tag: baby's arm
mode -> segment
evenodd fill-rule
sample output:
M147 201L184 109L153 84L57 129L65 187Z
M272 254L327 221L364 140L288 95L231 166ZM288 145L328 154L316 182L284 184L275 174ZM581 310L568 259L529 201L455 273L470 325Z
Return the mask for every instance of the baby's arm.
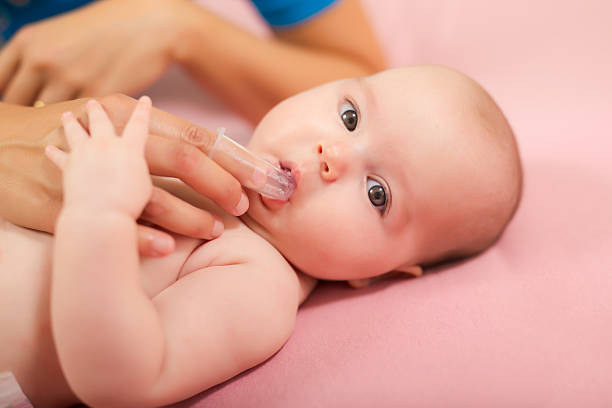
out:
M126 390L143 390L155 381L163 365L164 335L154 306L143 291L139 278L139 265L136 219L151 195L152 186L144 156L144 148L151 104L147 97L139 101L122 137L117 137L113 127L100 105L93 100L88 104L91 138L80 126L72 114L65 114L63 118L65 131L71 150L69 155L55 148L48 149L48 156L63 170L64 204L56 228L51 295L51 316L52 328L60 363L70 385L79 397L84 398L85 402L104 405L105 397L121 394Z
M269 244L259 238L234 236L229 244L223 238L207 243L207 253L215 253L213 261L200 262L198 267L150 300L139 283L139 268L135 220L150 194L151 185L143 154L148 102L140 102L133 118L144 137L130 142L127 127L123 137L116 137L105 124L100 105L89 106L92 137L88 137L71 116L65 119L66 132L72 151L69 156L52 148L48 154L64 173L65 202L57 225L51 300L53 333L61 366L70 386L79 398L91 406L160 406L188 397L237 374L265 360L282 346L292 330L300 294L300 286L292 269Z
M269 244L258 237L226 239L227 230L221 238L208 243L213 248L206 248L207 252L217 265L199 268L183 277L153 299L166 334L166 350L164 367L157 382L143 398L138 406L148 406L164 404L186 398L234 376L264 361L280 349L292 332L297 311L299 286L295 274L291 268Z

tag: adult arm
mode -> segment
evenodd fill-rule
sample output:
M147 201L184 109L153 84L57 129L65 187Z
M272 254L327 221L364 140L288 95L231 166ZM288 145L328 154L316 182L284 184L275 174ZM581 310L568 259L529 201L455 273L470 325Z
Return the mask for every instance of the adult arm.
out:
M385 59L363 9L358 0L340 0L313 18L290 28L277 29L272 38L259 38L202 9L194 8L191 20L186 23L182 41L176 50L176 59L191 72L203 86L211 90L243 116L255 123L273 106L289 96L326 82L343 78L368 75L385 68ZM224 39L223 41L209 41L210 37Z
M316 85L332 80L369 74L385 67L384 58L358 0L341 0L310 20L294 27L276 31L272 38L258 38L190 1L104 0L62 15L23 27L0 52L0 92L6 102L29 105L39 98L47 103L79 97L105 95L115 92L135 94L152 84L174 61L182 64L203 87L210 90L252 122L256 122L274 105L287 97ZM108 21L113 21L112 30L108 28Z

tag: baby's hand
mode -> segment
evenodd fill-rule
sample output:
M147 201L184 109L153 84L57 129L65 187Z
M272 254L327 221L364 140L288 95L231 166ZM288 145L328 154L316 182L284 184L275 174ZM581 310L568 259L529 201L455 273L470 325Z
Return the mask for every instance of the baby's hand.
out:
M121 136L117 135L113 126L102 106L96 100L90 100L87 105L91 137L83 128L72 113L66 112L61 118L70 150L69 154L53 146L47 146L45 153L63 172L64 195L64 208L84 210L95 213L117 212L137 219L152 195L152 183L144 155L144 151L148 130L151 101L149 97L142 97L138 102Z

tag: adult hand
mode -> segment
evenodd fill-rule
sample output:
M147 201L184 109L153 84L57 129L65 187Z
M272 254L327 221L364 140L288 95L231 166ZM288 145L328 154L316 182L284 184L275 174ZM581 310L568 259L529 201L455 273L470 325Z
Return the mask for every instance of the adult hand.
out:
M60 121L61 114L66 111L72 111L87 128L88 123L85 111L86 98L37 108L2 105L2 124L3 132L0 136L0 215L12 223L34 229L52 232L62 203L61 173L44 154L46 145L55 145L66 152L68 148ZM211 199L228 212L235 215L243 214L248 207L248 201L237 179L224 169L208 158L207 153L216 138L216 134L163 111L152 108L145 155L151 174L179 178L199 193ZM146 206L141 218L150 223L158 225L172 232L199 238L211 238L216 217L181 200L161 188L154 188L151 200ZM162 256L173 251L172 235L158 229L139 225L139 242L141 255ZM112 95L98 99L109 116L118 133L122 132L136 103L135 99L122 95ZM230 169L235 176L239 173L239 169ZM96 187L91 186L93 195Z
M48 104L80 97L107 95L116 92L131 94L141 91L157 80L172 62L173 46L182 27L179 22L189 6L184 0L169 1L153 0L107 0L94 2L90 5L62 15L25 26L3 47L0 53L0 94L7 103L30 105L38 99Z

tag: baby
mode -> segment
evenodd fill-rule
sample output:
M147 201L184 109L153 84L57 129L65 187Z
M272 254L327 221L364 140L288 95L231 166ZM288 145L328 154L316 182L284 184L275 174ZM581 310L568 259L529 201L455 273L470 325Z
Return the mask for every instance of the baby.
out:
M0 235L0 372L12 372L26 395L36 407L60 407L82 402L92 406L152 407L172 403L196 394L266 360L282 347L292 331L298 307L315 287L316 279L347 280L354 286L365 286L372 280L393 273L421 276L423 267L477 253L487 248L500 236L519 203L522 176L518 152L511 128L497 105L479 85L460 73L443 67L419 66L390 70L365 78L347 79L323 85L287 99L270 111L256 128L248 148L291 171L298 186L288 203L270 199L248 190L250 209L239 219L226 214L176 180L157 180L161 185L194 204L216 213L225 223L225 233L211 242L176 236L176 251L165 258L138 259L136 220L151 195L152 184L143 155L151 101L142 97L121 137L117 136L99 103L88 102L91 138L69 113L62 120L71 150L70 154L49 147L48 156L63 171L64 203L54 237L5 223Z

